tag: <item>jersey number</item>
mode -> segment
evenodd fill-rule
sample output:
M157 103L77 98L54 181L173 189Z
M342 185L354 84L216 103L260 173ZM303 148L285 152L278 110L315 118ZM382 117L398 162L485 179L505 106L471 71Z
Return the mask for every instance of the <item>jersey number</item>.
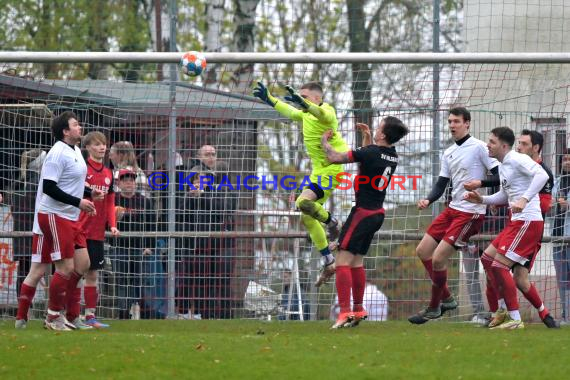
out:
M385 191L388 186L388 182L390 181L391 171L392 173L392 167L388 166L387 166L384 171L382 175L385 179L385 181L382 177L380 180L382 183L379 182L379 186L378 187L379 191ZM383 182L386 181L386 183Z

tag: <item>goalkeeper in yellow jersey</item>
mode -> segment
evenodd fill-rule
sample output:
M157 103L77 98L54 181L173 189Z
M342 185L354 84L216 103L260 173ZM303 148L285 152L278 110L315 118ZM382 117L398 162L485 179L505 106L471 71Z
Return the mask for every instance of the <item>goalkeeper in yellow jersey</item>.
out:
M330 251L325 232L321 223L326 224L329 238L332 242L338 238L339 228L337 219L324 209L323 205L338 184L336 176L343 171L342 164L330 164L321 145L321 138L327 131L331 130L333 135L329 142L336 151L343 152L349 151L347 145L338 131L338 123L335 109L330 105L323 102L323 90L320 84L316 82L310 82L302 85L298 92L290 86L285 87L290 94L284 98L289 102L295 104L298 108L292 106L271 95L269 90L259 81L253 92L254 95L276 109L279 113L292 120L302 122L302 127L305 147L311 160L312 170L310 177L311 185L304 189L296 201L296 206L302 211L302 222L307 229L312 241L323 256L324 264L324 270L316 285L319 286L331 277L335 272L334 258Z

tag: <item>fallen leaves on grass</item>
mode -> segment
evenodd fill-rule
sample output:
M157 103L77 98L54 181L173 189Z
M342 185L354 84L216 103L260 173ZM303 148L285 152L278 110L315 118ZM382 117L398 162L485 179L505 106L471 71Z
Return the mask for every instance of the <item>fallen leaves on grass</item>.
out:
M207 348L202 344L200 343L196 345L195 348L196 350L201 351L205 350Z

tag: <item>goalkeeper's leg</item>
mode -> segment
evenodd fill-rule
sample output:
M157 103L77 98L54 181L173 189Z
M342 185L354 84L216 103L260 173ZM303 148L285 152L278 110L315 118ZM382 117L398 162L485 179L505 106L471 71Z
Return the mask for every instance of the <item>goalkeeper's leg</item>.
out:
M301 195L296 199L296 205L302 213L322 223L326 224L329 240L333 241L337 239L339 234L339 224L337 219L332 216L332 214L324 209L323 205L332 192L332 187L326 190L324 190L314 183L311 183L310 188L304 189Z
M303 214L301 219L309 234L313 243L322 255L323 259L323 264L326 266L330 265L334 262L334 258L329 248L328 242L326 237L325 232L320 222L309 215Z

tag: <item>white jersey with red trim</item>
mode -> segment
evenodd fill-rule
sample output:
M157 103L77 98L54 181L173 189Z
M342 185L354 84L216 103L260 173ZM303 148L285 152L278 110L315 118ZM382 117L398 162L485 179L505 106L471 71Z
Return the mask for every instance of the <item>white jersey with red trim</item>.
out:
M491 169L498 166L499 162L495 159L490 157L485 142L471 136L459 146L456 142L445 150L441 162L441 170L439 176L449 178L452 184L452 199L448 207L461 211L470 213L485 214L486 210L486 205L477 204L466 201L463 197L466 191L463 184L471 180L483 180Z
M42 234L37 219L37 213L53 213L63 218L74 221L78 220L80 213L80 208L60 202L43 193L43 180L46 179L56 182L58 187L64 192L70 195L82 199L84 193L87 170L86 164L79 147L75 146L73 147L62 141L57 141L47 154L41 172L36 200L33 232L37 234Z
M521 198L529 188L536 173L541 172L546 173L539 163L536 162L526 154L522 154L515 151L510 151L504 158L499 168L501 191L504 191L508 197L509 205ZM532 221L543 221L540 205L539 195L535 194L528 202L525 208L519 213L512 214L511 220Z

